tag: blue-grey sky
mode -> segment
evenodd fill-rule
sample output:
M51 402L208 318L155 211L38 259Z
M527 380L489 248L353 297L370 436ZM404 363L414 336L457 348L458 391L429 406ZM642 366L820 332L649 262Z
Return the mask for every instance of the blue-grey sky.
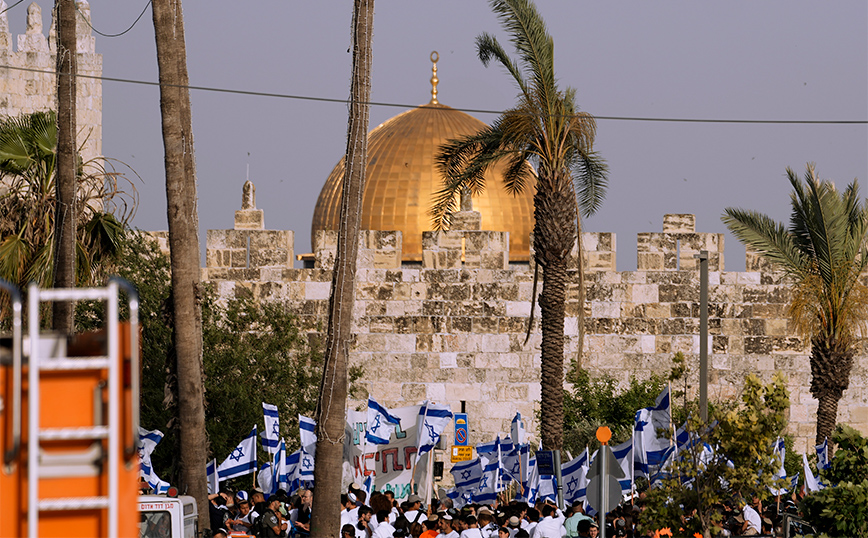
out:
M829 3L785 0L712 2L634 2L538 0L554 42L559 83L576 88L579 107L597 116L774 120L867 120L868 112L868 4L862 0ZM617 233L619 271L636 269L636 233L661 230L664 213L696 213L698 232L724 232L720 217L724 207L739 206L763 211L782 221L789 218L789 185L784 175L787 165L802 174L808 161L815 162L820 175L843 185L857 177L864 190L868 176L868 127L864 125L778 125L645 122L599 119L596 146L610 165L610 190L600 213L585 221L585 230ZM231 228L248 166L268 228L296 230L296 253L308 252L310 221L320 188L345 149L347 110L345 104L192 91L201 233L206 229ZM184 4L190 81L193 85L342 99L349 95L351 1L251 0L186 0ZM372 100L418 105L430 100L430 51L439 50L439 100L455 108L502 110L514 103L516 90L507 74L497 67L484 68L475 55L474 38L487 31L507 41L487 3L480 0L378 0L374 22ZM106 81L103 86L103 152L132 165L144 179L138 186L142 201L134 225L149 230L166 229L163 153L159 120L159 97L157 88ZM157 72L150 10L128 34L110 39L97 36L97 51L104 55L104 76L156 81ZM146 0L91 0L93 26L106 34L127 28L146 5ZM744 270L744 249L727 234L726 268ZM376 106L371 111L371 128L405 109ZM13 32L23 32L26 2L8 13ZM480 120L491 123L495 115L474 113Z

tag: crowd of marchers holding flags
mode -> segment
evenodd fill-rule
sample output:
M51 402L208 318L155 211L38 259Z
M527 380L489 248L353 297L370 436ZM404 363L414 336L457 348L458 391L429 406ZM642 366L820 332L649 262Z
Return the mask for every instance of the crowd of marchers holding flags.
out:
M342 538L376 538L396 536L459 538L547 538L596 536L603 524L606 537L673 536L672 529L656 529L641 535L638 529L643 517L644 493L636 492L636 479L642 476L653 489L688 448L711 458L714 449L684 427L675 429L671 422L669 388L660 393L653 407L637 410L632 438L610 449L621 471L622 502L601 518L588 494L589 472L598 454L587 449L561 466L560 485L556 476L546 474L530 450L520 413L512 421L510 435L476 446L476 457L451 467L455 486L436 498L430 472L413 487L423 498L402 487L399 499L389 484L378 483L376 470L356 467L354 479L341 500ZM216 534L297 537L309 536L310 510L315 486L313 476L316 442L314 420L299 416L301 449L287 455L285 440L279 437L279 420L276 406L263 403L265 431L258 435L256 426L219 465L214 459L207 468L212 533ZM792 487L770 491L779 500L765 505L757 499L735 498L718 506L725 536L778 534L783 513L796 511L797 496L824 487L815 478L803 454L804 481L799 489L799 475L788 477L784 469L785 448L782 439L774 447L776 479L785 479ZM449 406L425 402L419 407L415 422L415 465L434 448L453 417ZM395 413L369 398L364 442L372 446L392 444L396 427L407 429ZM159 479L150 463L150 455L162 437L161 432L140 430L141 477L156 494L165 492L170 485ZM256 472L256 489L232 492L221 487L221 482ZM257 441L259 437L271 461L257 467ZM817 447L819 467L828 467L828 449L826 443ZM653 528L653 522L645 521L644 529Z

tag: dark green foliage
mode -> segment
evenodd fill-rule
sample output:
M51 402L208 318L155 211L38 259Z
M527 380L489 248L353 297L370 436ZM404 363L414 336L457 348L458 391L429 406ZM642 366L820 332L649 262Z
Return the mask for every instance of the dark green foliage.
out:
M661 376L654 374L647 380L630 379L629 386L624 390L619 390L617 379L607 375L592 378L586 370L579 369L571 376L572 390L564 390L564 448L576 455L580 453L589 445L592 451L599 444L595 436L596 428L606 425L614 432L610 444L615 445L629 439L632 433L636 411L654 404L655 400L666 385L666 380Z
M683 527L689 536L696 532L706 537L718 533L720 515L716 508L720 503L735 499L739 505L756 497L762 500L770 497L769 486L780 487L785 483L772 479L776 464L773 459L773 443L786 427L785 413L789 408L789 394L783 377L778 373L771 383L764 384L754 375L747 376L739 404L713 407L708 410L711 428L701 422L695 412L687 422L688 430L701 441L683 450L680 457L672 463L660 486L648 490L641 525L644 531L667 527L676 528ZM714 448L714 455L703 454L703 443ZM682 516L692 513L693 517L683 521Z
M804 499L801 507L806 519L819 531L832 536L868 536L868 440L853 428L838 424L830 441L836 448L830 468L819 473L819 479L829 487L813 493Z
M234 299L224 303L218 302L208 290L203 291L203 359L205 376L206 424L212 457L221 463L256 423L260 432L264 428L262 402L278 405L281 422L281 433L286 439L288 451L298 447L298 413L313 416L322 366L318 345L299 332L294 315L278 303L259 305L248 299ZM161 253L155 241L143 232L130 232L123 244L122 254L113 272L130 281L138 290L140 302L139 316L142 327L142 369L141 424L145 429L162 431L166 436L151 456L154 467L162 479L174 484L179 471L176 408L177 403L171 311L172 307L168 257ZM103 327L104 308L101 303L81 303L77 311L77 330ZM122 300L121 313L124 318L129 314ZM267 461L267 454L261 453L260 462Z

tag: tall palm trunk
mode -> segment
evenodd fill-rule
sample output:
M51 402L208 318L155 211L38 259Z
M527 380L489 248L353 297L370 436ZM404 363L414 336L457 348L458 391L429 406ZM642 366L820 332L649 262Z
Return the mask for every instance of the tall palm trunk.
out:
M830 438L837 422L837 416L838 404L849 384L849 379L853 364L855 352L853 347L841 342L820 337L814 337L812 341L812 346L810 359L812 376L811 381L811 393L818 400L816 445L822 444L826 438Z
M57 45L56 56L57 88L57 149L54 256L54 288L70 288L75 286L76 236L77 209L75 205L77 168L76 147L76 76L77 70L76 47L76 20L74 0L55 0ZM53 328L62 333L71 334L74 329L74 303L66 301L53 302Z
M534 245L537 262L543 266L543 287L540 298L542 334L541 355L541 426L540 430L543 446L549 450L561 450L563 442L564 328L568 257L577 237L577 220L575 200L571 190L568 175L541 170L537 191L534 198L535 212Z
M355 279L367 156L367 135L369 119L371 52L374 6L374 0L355 0L353 18L353 63L345 174L342 191L340 227L329 308L329 318L324 369L316 415L318 437L314 475L316 487L312 508L311 537L338 537L340 530L340 503L347 392L347 367L354 299Z
M194 150L183 19L181 0L152 0L160 87L160 99L165 158L167 205L174 314L174 341L177 359L178 406L181 478L180 490L195 497L199 508L199 529L209 528L206 471L208 445L205 427L204 402L204 377L202 361L202 324L199 297L200 261Z

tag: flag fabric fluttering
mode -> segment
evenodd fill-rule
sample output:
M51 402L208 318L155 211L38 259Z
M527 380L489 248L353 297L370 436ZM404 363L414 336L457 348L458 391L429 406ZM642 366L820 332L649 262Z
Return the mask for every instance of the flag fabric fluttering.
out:
M563 496L565 501L570 504L576 501L584 501L586 497L587 481L587 474L589 470L589 463L588 448L579 457L574 459L562 467Z
M208 494L215 494L219 492L219 484L217 468L217 463L216 459L212 459L206 466L206 473L208 489Z
M480 458L477 457L468 461L455 464L451 470L454 480L456 489L460 492L468 492L472 494L476 489L482 478L483 472L483 467Z
M279 423L278 410L277 406L263 402L264 424L264 429L261 434L263 446L269 454L275 454L278 448L280 441Z
M257 465L256 450L257 427L255 424L250 434L241 441L227 458L222 462L218 468L218 480L220 481L245 475L255 472Z
M773 477L776 481L784 481L789 480L784 465L786 452L784 439L779 437L773 445L773 455L772 460L775 466ZM776 496L785 494L789 491L784 487L779 488L771 486L768 488L772 494Z
M527 444L526 431L525 425L520 413L517 412L511 423L511 433L510 437L514 445L519 446Z
M417 443L416 441L417 450L415 462L417 464L423 455L429 452L438 442L442 433L453 417L450 406L446 405L440 405L431 403L426 400L421 406L419 412L417 419Z
M299 414L299 420L300 440L302 449L312 456L315 456L316 445L317 441L316 430L316 424L315 420L309 418Z
M818 469L828 469L831 465L829 457L828 438L825 438L823 443L815 446L815 448L818 458Z
M473 497L474 503L485 504L495 504L497 499L497 494L500 490L499 486L501 461L500 440L498 435L495 442L495 449L486 456L479 456L482 468L482 474Z
M633 438L619 445L612 447L612 451L615 457L625 474L625 478L619 480L623 494L629 494L633 488L633 473L634 469L633 452Z
M816 478L811 469L808 462L807 455L803 453L803 470L805 477L805 484L808 492L814 492L818 491L822 489L822 487Z
M169 490L169 483L162 480L158 477L153 468L151 462L151 454L163 437L163 433L157 430L151 431L146 430L140 426L139 431L137 446L140 462L140 477L145 480L156 494L162 494Z
M287 491L289 487L289 482L287 474L287 462L285 446L285 442L282 438L274 455L272 462L263 464L257 476L257 481L261 490L267 495L273 495L280 489Z
M376 444L389 444L392 433L395 431L395 426L400 425L400 419L392 414L388 409L377 403L374 399L369 397L368 404L367 425L366 440L371 443Z
M668 385L657 398L653 407L644 408L636 412L634 423L634 433L635 467L639 475L647 477L655 473L663 465L672 443L665 435L659 435L659 431L669 431L671 423L670 393Z

